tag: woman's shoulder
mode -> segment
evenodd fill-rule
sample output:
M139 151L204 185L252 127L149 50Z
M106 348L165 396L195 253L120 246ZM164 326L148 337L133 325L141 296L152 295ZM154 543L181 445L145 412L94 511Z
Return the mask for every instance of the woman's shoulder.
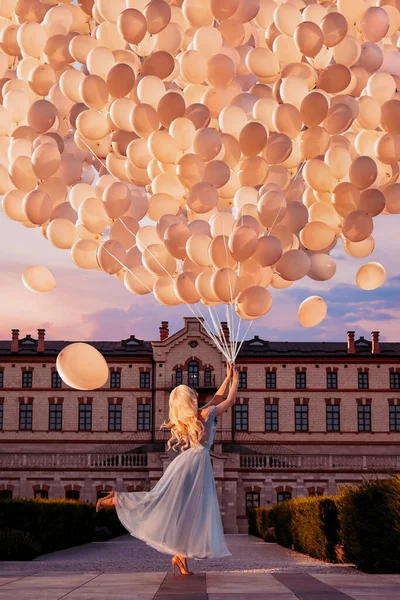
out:
M198 412L198 416L202 421L207 422L210 416L214 414L216 410L216 406L212 405L207 408L201 409Z

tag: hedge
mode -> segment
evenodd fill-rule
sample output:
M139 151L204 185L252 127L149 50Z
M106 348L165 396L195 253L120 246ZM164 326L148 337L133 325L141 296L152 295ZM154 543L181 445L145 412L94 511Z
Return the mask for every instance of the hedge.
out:
M107 539L127 532L120 523L114 509L109 508L96 513L93 504L64 500L18 499L0 501L0 560L29 560L39 555L79 545L101 539Z
M394 477L390 479L366 482L357 487L345 487L335 496L323 496L299 498L277 504L272 507L252 509L248 509L249 534L258 536L267 541L274 539L280 544L323 560L331 562L349 562L368 572L375 573L400 573L400 477Z

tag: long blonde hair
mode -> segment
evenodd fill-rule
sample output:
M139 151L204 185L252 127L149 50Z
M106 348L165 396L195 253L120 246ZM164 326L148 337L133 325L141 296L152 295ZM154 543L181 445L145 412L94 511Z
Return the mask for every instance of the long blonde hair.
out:
M185 385L180 385L172 390L169 399L169 423L164 422L161 427L170 430L171 436L167 444L168 448L177 451L178 446L182 452L190 446L195 447L199 445L205 434L205 429L203 424L198 417L198 413L197 396L193 389Z

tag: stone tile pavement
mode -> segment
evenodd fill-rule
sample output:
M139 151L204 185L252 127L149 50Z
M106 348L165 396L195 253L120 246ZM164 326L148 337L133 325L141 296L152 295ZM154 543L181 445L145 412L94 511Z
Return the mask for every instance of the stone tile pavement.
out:
M0 600L281 600L400 600L400 575L369 575L359 572L350 566L333 565L304 556L273 544L267 544L252 536L226 535L227 540L232 556L218 561L189 561L189 566L196 574L189 577L171 575L170 558L155 551L138 540L128 536L101 543L94 543L43 556L31 562L0 562Z

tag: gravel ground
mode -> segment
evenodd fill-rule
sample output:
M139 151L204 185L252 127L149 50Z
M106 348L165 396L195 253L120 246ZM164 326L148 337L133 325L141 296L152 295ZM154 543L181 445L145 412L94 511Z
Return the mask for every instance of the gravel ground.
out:
M35 573L56 571L65 572L83 571L108 572L146 572L169 571L171 563L169 556L158 552L141 541L127 535L104 542L96 542L41 556L31 562L0 562L0 573L23 571L24 575ZM299 573L304 572L312 574L322 573L331 574L359 573L350 565L333 565L284 548L274 544L265 543L258 538L246 535L226 535L226 541L233 556L214 560L188 560L189 566L196 572L219 572L228 571L232 572L285 573Z

